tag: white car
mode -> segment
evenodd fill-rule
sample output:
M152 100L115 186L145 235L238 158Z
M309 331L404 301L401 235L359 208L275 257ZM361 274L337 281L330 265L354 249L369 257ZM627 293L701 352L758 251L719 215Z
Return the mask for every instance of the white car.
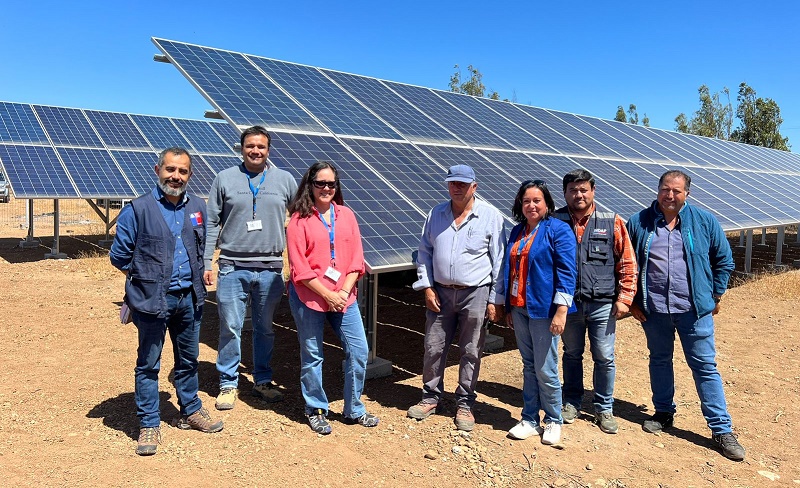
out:
M4 203L8 203L10 199L10 191L7 180L5 178L4 174L0 171L0 200Z

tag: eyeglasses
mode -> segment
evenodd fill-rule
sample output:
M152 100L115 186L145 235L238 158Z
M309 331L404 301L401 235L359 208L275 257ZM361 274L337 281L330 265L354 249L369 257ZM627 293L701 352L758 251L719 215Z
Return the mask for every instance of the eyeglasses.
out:
M335 189L336 185L336 181L323 181L315 180L311 183L318 189L322 189L326 188Z

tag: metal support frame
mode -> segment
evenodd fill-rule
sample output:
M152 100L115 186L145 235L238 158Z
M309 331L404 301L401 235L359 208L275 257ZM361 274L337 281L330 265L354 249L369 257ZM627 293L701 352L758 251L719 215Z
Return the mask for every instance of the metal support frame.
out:
M766 242L767 227L762 227L761 236L761 240L759 244L757 244L758 247L763 249L769 247Z
M782 249L784 245L785 231L785 226L779 226L778 228L776 249L776 253L775 266L778 267L782 266Z
M368 273L361 278L361 286L359 286L359 302L363 303L364 315L365 319L364 324L369 350L368 361L366 375L367 379L371 379L388 376L392 374L392 363L385 359L380 358L376 356L377 340L377 319L378 297L378 274Z
M34 213L34 206L33 199L29 199L26 208L26 215L28 223L28 230L26 238L19 242L19 247L24 249L31 248L35 248L40 246L40 241L34 237L34 221L33 217Z
M60 238L59 229L60 219L59 200L54 198L54 239L53 246L50 253L46 253L44 257L47 259L66 259L69 257L65 254L60 252Z
M753 237L753 232L752 228L747 230L746 239L745 259L744 264L744 274L748 276L751 275L751 261L752 257Z
M110 228L114 226L116 223L118 216L113 219L110 219L110 198L104 198L104 208L101 210L97 205L93 199L85 199L90 206L103 221L105 229L105 234L103 240L98 241L98 245L105 247L109 247L114 243L110 236Z
M743 230L739 232L739 242L738 247L740 248L744 248L745 244L745 231Z

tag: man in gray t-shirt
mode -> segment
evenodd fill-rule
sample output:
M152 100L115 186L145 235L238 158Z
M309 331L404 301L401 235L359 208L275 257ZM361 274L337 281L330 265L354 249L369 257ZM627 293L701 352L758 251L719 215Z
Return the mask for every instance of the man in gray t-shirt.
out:
M270 135L263 127L255 126L247 129L241 135L243 164L219 172L212 183L207 206L207 225L204 282L213 286L212 258L216 246L220 248L217 294L220 328L217 365L220 376L220 392L215 405L218 410L232 409L238 393L238 367L241 361L241 334L247 301L250 300L253 329L253 394L269 402L276 402L283 399L283 394L272 381L272 370L270 363L274 345L273 316L284 290L282 253L285 247L285 227L286 210L297 189L297 183L289 173L268 163Z

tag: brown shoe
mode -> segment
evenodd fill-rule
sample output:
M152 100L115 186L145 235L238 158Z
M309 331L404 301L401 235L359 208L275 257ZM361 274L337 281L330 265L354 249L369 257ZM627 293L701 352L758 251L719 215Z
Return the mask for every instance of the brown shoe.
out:
M427 418L431 415L437 411L438 403L427 403L422 401L415 405L414 405L408 409L407 414L408 417L418 420L422 420Z
M455 424L458 430L464 431L468 432L473 430L475 424L475 420L470 408L466 407L459 407L455 416Z
M160 427L148 427L146 428L140 428L137 447L135 452L139 455L144 456L154 455L157 450L157 446L161 440Z
M223 428L223 421L221 420L214 422L206 409L201 407L199 410L188 416L182 416L178 421L176 425L178 428L186 430L191 429L195 429L207 433L215 433L221 431Z

